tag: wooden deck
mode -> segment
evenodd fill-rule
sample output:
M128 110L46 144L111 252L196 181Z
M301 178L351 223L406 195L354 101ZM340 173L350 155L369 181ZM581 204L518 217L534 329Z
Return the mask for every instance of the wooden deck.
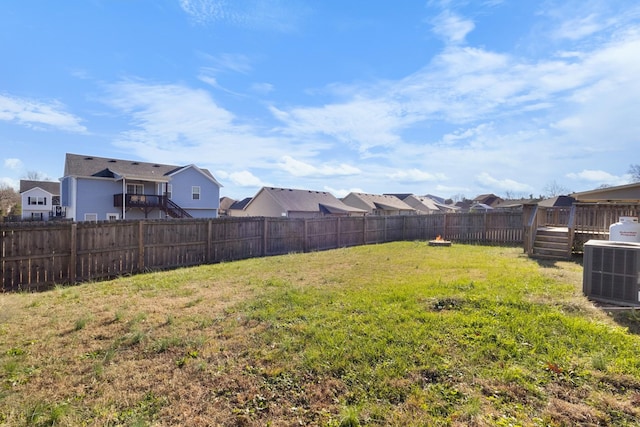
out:
M620 203L577 203L570 207L563 207L551 208L534 205L525 206L523 218L525 230L524 235L524 250L532 257L543 248L547 252L553 252L548 256L560 259L569 259L574 253L582 253L584 244L590 240L609 240L609 226L617 222L621 216L640 217L640 204ZM550 250L553 245L553 251L547 251L545 240L556 242L548 245ZM559 237L564 235L568 236L564 241ZM563 246L561 251L561 242Z

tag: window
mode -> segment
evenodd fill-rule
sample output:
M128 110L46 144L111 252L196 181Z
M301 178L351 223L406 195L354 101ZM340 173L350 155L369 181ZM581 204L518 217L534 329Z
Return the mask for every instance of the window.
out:
M84 220L87 221L93 222L97 222L98 216L96 213L86 213L84 216Z
M42 220L43 218L43 213L39 212L32 212L31 215L31 219L34 220Z
M173 198L172 197L172 184L166 184L166 197L169 199Z
M46 205L46 197L40 196L36 196L32 197L28 197L28 205Z
M117 213L107 213L106 218L109 221L115 221L119 219L119 214Z
M126 186L126 190L127 194L140 194L138 195L144 194L144 185L142 184L127 184Z
M195 200L200 200L200 193L201 191L200 186L192 186L192 199Z

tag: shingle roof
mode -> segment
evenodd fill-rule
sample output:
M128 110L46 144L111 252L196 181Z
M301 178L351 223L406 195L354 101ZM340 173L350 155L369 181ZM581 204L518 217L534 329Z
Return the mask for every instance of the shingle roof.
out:
M38 187L47 192L53 195L58 196L60 195L60 183L56 181L44 181L24 180L20 180L20 193L30 190L34 188Z
M404 210L413 211L414 209L394 195L384 195L360 193L350 193L357 197L370 207L370 209L395 210Z
M322 208L330 212L343 212L364 213L364 211L347 205L328 192L320 191L267 187L263 187L262 191L269 194L285 209L290 212L317 212Z
M180 166L136 161L74 154L66 153L64 176L95 177L111 177L120 176L131 179L166 181L168 180L167 176L189 166ZM211 173L207 169L197 168L211 179L217 182Z

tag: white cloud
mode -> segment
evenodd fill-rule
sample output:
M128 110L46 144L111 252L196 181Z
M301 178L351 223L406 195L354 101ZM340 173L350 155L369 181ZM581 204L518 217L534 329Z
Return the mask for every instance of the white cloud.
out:
M257 93L263 94L267 94L273 92L275 88L272 84L266 83L255 83L251 85L251 90Z
M596 14L592 13L586 16L583 16L563 22L560 27L554 32L554 36L558 38L564 38L572 40L578 40L593 34L606 27L606 22L603 22Z
M65 111L64 106L56 101L48 103L3 95L0 95L0 120L15 122L22 125L36 129L55 128L69 132L82 133L88 131L81 123L81 119Z
M223 171L217 171L216 174L219 178L226 179L230 180L234 185L241 187L257 187L272 186L269 184L264 182L259 178L247 170L237 172L227 173Z
M492 189L493 188L505 191L514 192L528 192L532 190L532 188L530 185L522 183L512 179L497 179L488 173L484 172L476 176L476 181L482 186L486 188Z
M24 165L22 161L20 159L14 158L8 158L4 160L4 167L11 170L18 171L22 169Z
M475 24L471 21L463 18L450 11L444 11L432 20L433 30L435 34L444 39L447 44L459 44L464 42L467 35L470 32L475 28Z
M432 173L417 169L414 168L412 169L396 171L386 175L391 179L396 181L405 182L418 182L441 181L447 179L446 175L442 173Z
M322 107L300 107L285 111L272 107L271 110L275 117L285 122L286 126L282 131L294 135L311 135L318 134L332 137L343 143L356 147L359 151L364 152L373 147L392 145L400 140L396 130L402 127L403 117L402 107L389 99L377 99L358 97L346 103L326 105Z
M568 173L566 176L571 179L574 180L586 181L594 183L612 185L622 185L628 182L628 176L619 176L613 175L605 171L599 170L583 170L576 173Z
M277 165L282 169L294 176L301 177L341 176L356 175L362 172L358 168L345 164L332 165L322 164L317 166L297 160L290 156L283 156L282 161Z
M299 2L291 0L250 0L241 2L225 0L180 0L180 5L183 10L194 22L204 25L219 22L226 22L240 27L261 30L273 30L283 32L289 32L300 26L300 21L307 13L305 7Z
M284 156L312 158L321 150L326 149L328 144L309 138L307 143L262 129L254 123L246 124L228 110L220 106L208 91L180 85L168 85L152 84L141 81L125 81L110 86L104 101L130 118L130 128L120 134L114 144L146 160L171 164L191 164L195 158L199 166L215 169L244 170L248 164L253 168L270 168Z

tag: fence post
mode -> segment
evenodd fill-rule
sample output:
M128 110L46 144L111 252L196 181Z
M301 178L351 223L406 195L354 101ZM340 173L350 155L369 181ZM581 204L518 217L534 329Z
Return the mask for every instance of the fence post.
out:
M309 248L308 239L308 221L305 217L305 219L303 219L303 252L308 252L308 246Z
M337 217L337 224L336 243L336 247L339 248L341 247L341 217Z
M70 246L69 271L69 278L72 284L77 282L77 222L72 222L70 230Z
M144 235L144 221L140 220L138 226L138 271L143 273L145 266L144 260L145 258Z

